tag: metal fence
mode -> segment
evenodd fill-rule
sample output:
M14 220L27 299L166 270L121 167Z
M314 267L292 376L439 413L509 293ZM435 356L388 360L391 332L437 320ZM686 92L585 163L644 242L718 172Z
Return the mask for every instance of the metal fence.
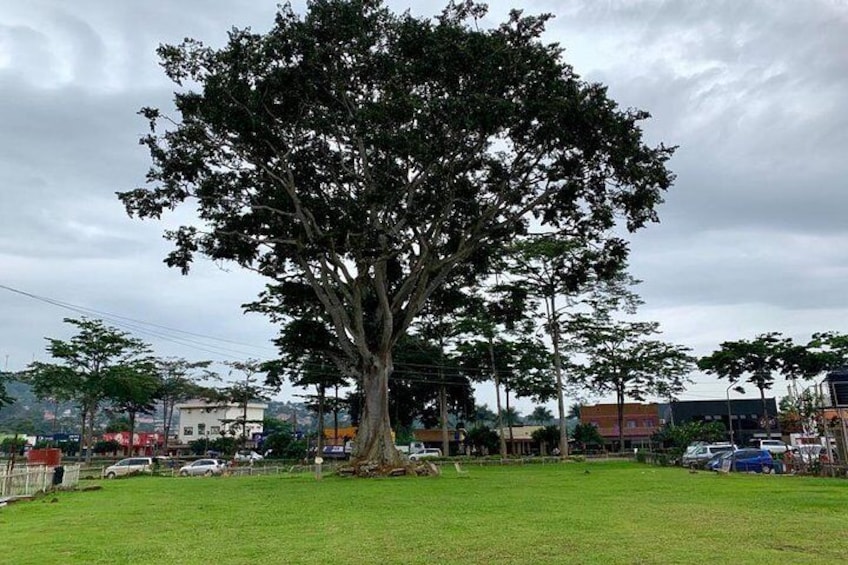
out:
M27 466L15 468L10 472L5 469L0 469L0 498L30 496L40 492L44 492L53 487L53 480L56 467L38 466ZM79 481L80 466L76 465L62 466L64 472L61 484L55 486L59 488L71 488L77 485Z

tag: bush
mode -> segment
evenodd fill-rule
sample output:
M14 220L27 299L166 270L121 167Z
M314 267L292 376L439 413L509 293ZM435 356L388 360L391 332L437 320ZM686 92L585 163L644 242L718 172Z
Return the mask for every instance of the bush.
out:
M122 448L118 442L114 440L108 440L106 441L98 441L94 444L93 448L93 452L96 454L101 455L109 453L112 454L119 452Z
M636 461L639 463L646 463L647 458L647 454L643 451L639 451L636 455Z

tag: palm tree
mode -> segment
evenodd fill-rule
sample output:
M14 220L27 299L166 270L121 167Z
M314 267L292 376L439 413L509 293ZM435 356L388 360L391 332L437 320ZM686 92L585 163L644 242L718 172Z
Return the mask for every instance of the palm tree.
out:
M473 418L474 421L480 423L487 423L494 422L497 418L496 413L491 410L488 405L476 405L474 409Z
M537 406L533 411L527 418L528 421L534 422L539 425L543 425L548 423L553 420L553 415L551 411L547 408L543 406Z
M509 426L513 426L522 423L522 416L513 406L508 409L502 410L501 415L503 422Z

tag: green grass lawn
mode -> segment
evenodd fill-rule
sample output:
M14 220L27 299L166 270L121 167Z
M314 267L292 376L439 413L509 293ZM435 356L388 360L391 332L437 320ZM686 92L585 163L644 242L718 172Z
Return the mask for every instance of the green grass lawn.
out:
M327 477L318 482L310 475L194 478L140 477L104 482L101 491L59 493L0 509L0 563L28 564L59 563L207 563L211 565L261 563L443 564L448 563L843 563L848 557L848 481L781 476L693 474L678 468L662 468L632 463L569 463L515 467L468 467L468 476L458 476L451 465L440 477L367 480Z

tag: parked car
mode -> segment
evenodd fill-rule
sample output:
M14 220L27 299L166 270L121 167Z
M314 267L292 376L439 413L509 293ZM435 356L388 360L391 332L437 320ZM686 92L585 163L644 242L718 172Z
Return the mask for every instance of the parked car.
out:
M218 475L222 474L226 468L226 462L216 459L199 459L180 468L179 473L180 476L187 476L206 475L204 476Z
M727 452L717 459L710 461L708 468L709 470L718 471L726 469L730 471L766 473L771 473L774 469L774 460L768 450L747 448L729 452Z
M760 439L759 438L750 440L748 448L757 449L761 449L768 450L773 455L783 453L785 453L789 448L786 443L778 439Z
M421 459L430 458L437 458L442 456L442 450L435 448L426 448L422 451L409 456L410 461L417 461Z
M105 468L102 473L103 477L110 479L122 476L126 476L135 473L151 473L154 465L153 458L149 457L135 457L123 459Z
M717 454L734 451L738 448L733 444L726 443L718 444L712 444L698 443L689 446L681 459L681 464L686 467L702 467Z
M802 462L805 464L810 464L821 460L822 456L827 456L827 451L824 446L817 444L804 444L792 447L791 447L789 451L793 460L797 460Z
M335 459L342 460L350 458L350 453L346 451L345 446L341 445L336 446L334 445L330 445L322 447L322 456L325 460L328 459Z
M237 462L254 462L263 460L265 458L260 454L251 450L244 450L237 452L234 456L234 460Z

